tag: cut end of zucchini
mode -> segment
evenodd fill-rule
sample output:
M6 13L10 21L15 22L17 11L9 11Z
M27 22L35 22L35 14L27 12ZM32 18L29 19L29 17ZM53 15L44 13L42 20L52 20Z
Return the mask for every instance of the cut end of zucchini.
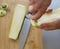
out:
M37 26L37 22L31 19L30 18L31 25L36 27Z
M24 19L27 12L27 7L23 5L18 4L15 8L14 10L13 19L12 17L12 22L9 34L9 38L16 40L19 34L19 33L21 30Z
M37 20L37 22L34 21L36 20L30 20L33 27L34 26L39 26L43 23L49 23L55 21L57 20L55 19L60 19L60 8L56 8L58 9L54 9L52 12L52 13L47 14L49 13L45 13L45 14L41 16L41 18Z

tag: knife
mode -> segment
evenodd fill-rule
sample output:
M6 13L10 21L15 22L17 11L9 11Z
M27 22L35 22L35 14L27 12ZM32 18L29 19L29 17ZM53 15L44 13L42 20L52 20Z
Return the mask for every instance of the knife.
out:
M25 44L29 33L30 28L30 24L29 17L32 15L28 14L25 19L23 25L22 29L19 36L19 49L24 49Z

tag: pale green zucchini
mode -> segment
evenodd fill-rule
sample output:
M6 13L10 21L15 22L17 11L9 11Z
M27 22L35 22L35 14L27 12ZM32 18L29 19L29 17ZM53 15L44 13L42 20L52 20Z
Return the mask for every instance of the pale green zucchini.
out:
M27 7L23 5L18 4L15 8L14 11L13 15L12 22L9 34L9 38L16 40L19 34L19 33L21 30L24 19L27 12Z

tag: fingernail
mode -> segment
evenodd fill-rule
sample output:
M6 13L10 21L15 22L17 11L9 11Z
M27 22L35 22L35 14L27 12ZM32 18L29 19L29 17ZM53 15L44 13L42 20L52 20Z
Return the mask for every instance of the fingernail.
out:
M33 5L30 5L28 9L28 10L30 13L33 9Z

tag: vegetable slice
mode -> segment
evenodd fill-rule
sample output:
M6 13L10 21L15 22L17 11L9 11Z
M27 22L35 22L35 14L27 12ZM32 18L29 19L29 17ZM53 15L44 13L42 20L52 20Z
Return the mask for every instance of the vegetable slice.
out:
M6 15L8 13L4 10L0 10L0 17L2 17Z
M16 40L19 34L19 33L21 30L24 19L27 12L27 7L23 5L18 4L15 8L12 21L11 28L10 29L9 38Z
M8 8L8 4L6 3L2 3L1 5L1 9L7 10Z

